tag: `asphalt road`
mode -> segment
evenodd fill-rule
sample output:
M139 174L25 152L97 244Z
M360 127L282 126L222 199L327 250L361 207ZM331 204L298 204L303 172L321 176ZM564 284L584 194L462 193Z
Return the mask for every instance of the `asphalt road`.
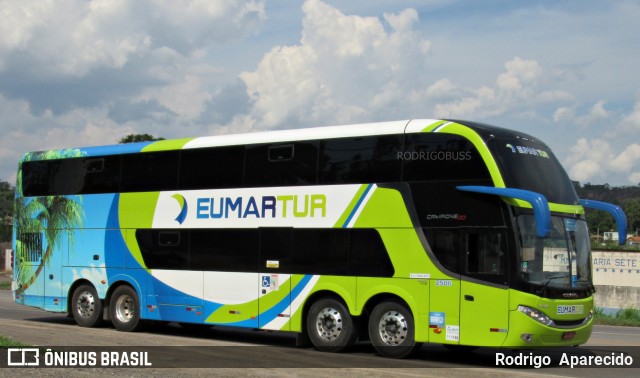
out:
M618 376L638 376L640 368L587 368L573 369L562 367L496 367L496 353L503 353L507 356L548 356L555 362L561 360L563 355L571 356L608 355L619 352L621 347L632 350L637 361L640 362L640 328L596 326L589 342L578 348L560 348L542 352L499 350L483 347L472 353L453 353L439 345L425 345L414 358L402 360L385 359L377 355L372 347L366 343L360 343L347 352L338 354L323 353L310 348L295 347L295 338L291 334L248 330L242 331L218 327L185 329L174 323L155 325L140 333L121 333L108 324L97 328L81 328L63 314L55 314L18 305L11 300L9 291L1 290L0 295L0 334L30 345L52 347L57 350L86 350L81 347L105 347L96 351L127 347L126 351L147 351L153 368L97 368L35 369L40 376L73 376L122 375L134 377L167 375L178 376L318 376L331 376L340 375L348 377L373 376L467 377L472 376L498 377L537 376L541 375L583 377ZM23 373L34 369L11 369ZM165 370L164 366L179 366Z

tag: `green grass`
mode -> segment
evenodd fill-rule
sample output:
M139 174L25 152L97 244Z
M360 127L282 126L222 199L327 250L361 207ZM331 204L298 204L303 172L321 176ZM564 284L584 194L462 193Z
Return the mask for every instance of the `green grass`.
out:
M11 282L2 281L4 282L0 282L0 290L9 290L11 287Z
M0 335L0 347L28 347L31 345L24 344L7 337L3 336Z
M640 309L628 308L619 310L616 314L612 315L605 315L601 308L594 308L594 323L601 325L629 326L640 327Z

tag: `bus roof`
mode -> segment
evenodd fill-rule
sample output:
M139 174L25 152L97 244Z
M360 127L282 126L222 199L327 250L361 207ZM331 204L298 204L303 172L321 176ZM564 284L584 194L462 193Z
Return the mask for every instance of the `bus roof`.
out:
M411 133L420 132L431 127L437 132L437 126L445 126L449 123L458 123L469 127L478 133L485 140L495 136L521 136L533 140L537 140L528 135L489 125L473 122L457 120L418 119L396 121L333 126L266 131L224 135L219 135L191 138L109 145L71 148L37 152L27 154L23 160L29 155L28 160L45 160L51 158L48 156L66 156L70 157L83 156L87 157L136 153L143 152L213 147L252 144L271 143L360 136ZM54 151L58 153L47 154Z

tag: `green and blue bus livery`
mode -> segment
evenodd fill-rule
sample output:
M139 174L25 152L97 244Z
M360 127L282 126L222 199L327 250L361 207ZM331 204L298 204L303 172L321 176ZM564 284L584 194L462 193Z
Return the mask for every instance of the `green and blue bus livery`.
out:
M79 325L92 328L107 318L119 331L134 331L152 320L288 331L306 335L319 350L338 352L360 339L369 339L379 353L391 357L405 357L425 342L455 346L528 347L584 344L591 334L594 292L589 244L584 207L594 207L613 213L622 233L627 225L619 207L594 201L580 201L565 171L545 144L525 134L469 121L416 120L220 136L27 153L20 162L16 186L14 226L14 298L20 304L72 315Z

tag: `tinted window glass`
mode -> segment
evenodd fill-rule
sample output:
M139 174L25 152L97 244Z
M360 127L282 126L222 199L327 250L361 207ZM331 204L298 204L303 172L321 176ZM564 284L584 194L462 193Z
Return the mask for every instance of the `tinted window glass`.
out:
M83 159L62 159L50 161L50 182L49 189L51 195L64 195L81 194L84 183L85 169Z
M402 151L402 135L384 135L378 136L332 139L321 142L320 147L319 178L319 184L374 183L399 181L402 161L398 159L398 153Z
M250 187L275 186L315 185L316 179L318 152L317 141L301 142L271 145L264 145L246 146L245 185Z
M314 274L337 275L347 275L349 272L348 260L349 252L349 234L350 230L344 229L297 229L293 234L293 263L295 271L304 272L311 272Z
M496 139L491 141L489 145L499 165L507 187L523 189L543 194L549 202L578 205L578 199L574 187L567 174L548 147L543 144L521 139Z
M291 261L291 238L292 228L262 228L260 231L260 261L259 270L265 272L280 272L293 273Z
M350 247L349 266L351 275L378 277L391 277L394 273L394 269L385 246L377 230L373 229L352 229L350 235Z
M460 272L460 266L459 262L460 254L460 231L456 230L440 229L425 229L425 233L426 235L434 255L443 266L453 272L458 273Z
M189 268L188 255L188 235L187 231L177 230L136 230L136 236L141 253L146 266L151 269L185 270Z
M50 167L51 163L50 161L30 161L22 163L22 191L25 196L31 196L48 195L49 193Z
M120 156L107 156L109 157L95 158L90 158L84 159L84 168L85 172L84 177L84 186L81 192L86 194L93 193L114 193L119 191L120 173Z
M244 162L244 146L232 146L230 147L221 147L202 149L189 149L181 151L180 165L180 181L179 188L187 190L191 189L222 188L242 187L242 181Z
M147 268L158 269L251 272L280 272L284 273L392 277L394 270L383 242L378 232L374 229L304 229L282 228L263 228L259 229L225 229L159 230L141 229L137 230L136 237Z
M483 274L498 275L506 273L506 249L504 233L495 231L475 231L467 233L467 256L465 273L474 274Z
M179 158L178 151L169 151L165 152L154 152L124 155L122 163L122 173L121 192L128 192L175 190L177 187L178 168Z
M257 229L214 229L212 230L191 230L190 234L191 248L190 265L192 270L251 272L258 272L258 253L259 241Z
M466 139L457 135L437 133L406 134L405 145L405 150L402 155L403 167L403 178L407 181L421 181L444 180L469 180L491 178L482 158L473 144Z

